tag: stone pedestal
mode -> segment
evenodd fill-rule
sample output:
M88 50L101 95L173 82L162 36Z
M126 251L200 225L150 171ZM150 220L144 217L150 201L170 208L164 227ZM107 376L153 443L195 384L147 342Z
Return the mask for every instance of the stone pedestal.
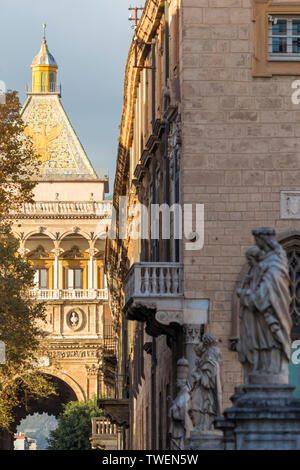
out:
M233 406L225 410L224 414L224 418L218 418L215 422L215 427L222 430L224 434L224 442L225 450L293 450L300 449L300 400L293 397L294 386L279 384L247 384L236 388L235 394L232 398Z
M186 445L186 450L224 450L223 438L221 434L213 431L202 432L192 431L190 435L189 441L187 447Z

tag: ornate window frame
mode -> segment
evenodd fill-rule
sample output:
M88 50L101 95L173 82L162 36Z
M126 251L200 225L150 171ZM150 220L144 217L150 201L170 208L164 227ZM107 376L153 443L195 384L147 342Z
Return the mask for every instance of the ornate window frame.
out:
M254 54L252 58L252 75L255 77L272 77L272 75L300 75L300 61L290 60L269 60L268 43L268 29L269 21L267 17L277 15L300 16L300 2L293 1L291 2L274 2L271 0L253 0L253 10L252 19L254 23Z
M291 334L292 341L300 339L300 300L299 296L300 288L300 233L297 231L292 231L282 235L277 238L280 243L285 250L287 254L289 266L291 285L291 293L292 301L290 309L291 316L293 324Z

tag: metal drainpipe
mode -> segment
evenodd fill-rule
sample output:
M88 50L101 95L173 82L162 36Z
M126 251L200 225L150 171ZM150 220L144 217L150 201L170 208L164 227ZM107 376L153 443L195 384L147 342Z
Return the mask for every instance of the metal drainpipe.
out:
M169 0L165 0L165 74L166 86L169 76L169 69L170 65L169 60Z
M170 190L169 171L169 161L168 154L169 150L168 141L170 129L170 127L169 123L167 123L165 129L165 182L165 203L169 205L170 205ZM165 259L166 261L170 261L170 239L166 239L168 240L165 240Z
M165 61L165 85L168 86L169 72L169 65L170 67L169 60L169 0L165 0ZM169 205L170 203L170 192L169 171L168 146L168 141L170 129L169 123L167 123L165 130L165 203ZM165 260L170 261L170 239L165 240Z
M151 450L156 450L156 439L157 435L156 428L156 393L156 368L157 364L156 353L156 338L153 338L152 343L152 354L151 377L151 404L152 408L151 425Z
M156 39L153 39L151 49L152 47L152 130L153 132L156 118L156 54L155 56L156 50Z

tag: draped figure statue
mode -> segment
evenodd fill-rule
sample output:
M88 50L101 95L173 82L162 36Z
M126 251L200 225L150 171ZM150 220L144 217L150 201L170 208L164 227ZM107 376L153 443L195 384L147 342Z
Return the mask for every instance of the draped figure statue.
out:
M246 254L249 265L249 272L244 281L242 288L238 289L237 293L240 298L240 311L241 327L240 339L237 349L244 368L246 381L256 382L260 376L264 381L276 382L282 376L283 381L287 381L288 367L290 355L290 333L292 324L289 309L291 300L289 288L289 273L286 253L275 239L275 230L263 227L252 232L255 238L256 246L248 250Z
M240 362L242 362L244 366L245 381L248 382L248 377L250 372L258 369L258 346L256 336L256 327L255 318L249 307L246 295L244 295L244 302L240 307L240 339L237 345L237 350ZM254 290L258 279L259 262L261 261L263 254L261 250L255 245L246 251L246 258L248 262L249 268L248 274L245 277L242 288L245 294L249 290Z
M216 336L209 334L204 334L201 342L195 346L195 351L197 358L195 362L195 366L192 372L192 382L190 394L191 397L189 409L189 414L192 420L193 426L193 432L207 432L214 431L213 423L216 417L221 414L222 405L221 402L222 393L221 388L221 376L220 369L222 361L222 357L220 349L216 347L217 341Z
M168 399L171 404L169 411L170 425L169 431L170 447L171 450L183 450L185 445L186 438L188 438L190 433L191 425L190 419L188 413L188 408L190 396L189 394L190 390L190 386L187 379L188 377L188 373L189 363L184 357L177 362L177 381L176 383L178 392L174 401L169 396Z

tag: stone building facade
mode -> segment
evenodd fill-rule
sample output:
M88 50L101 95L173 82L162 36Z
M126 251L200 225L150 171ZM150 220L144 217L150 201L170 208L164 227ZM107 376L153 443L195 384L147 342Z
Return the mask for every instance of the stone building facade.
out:
M108 175L98 177L68 119L61 102L61 92L56 80L57 66L44 38L40 51L32 62L32 86L27 88L27 99L22 110L22 116L26 125L25 134L31 137L40 158L40 164L37 184L34 190L34 202L25 204L18 212L12 213L13 231L20 241L20 253L31 262L35 270L35 286L29 294L34 300L46 302L46 324L41 325L47 334L46 349L40 365L43 371L54 380L58 390L58 395L49 399L35 401L17 410L14 428L28 413L45 412L56 415L61 411L63 403L72 400L84 400L105 395L112 396L115 388L115 345L112 329L112 319L108 303L108 293L105 270L105 255L106 233L110 226L112 202L104 198L108 191ZM108 372L104 378L103 369Z
M219 340L223 355L223 408L228 407L235 386L243 382L242 371L234 348L238 335L238 303L235 292L245 270L243 253L253 244L251 229L261 226L273 226L288 254L291 274L293 338L299 338L299 300L298 296L300 235L300 165L299 140L300 107L294 99L300 70L300 2L268 0L147 0L130 48L125 74L124 101L114 193L114 204L118 222L120 201L126 200L129 208L138 201L148 207L152 204L183 204L204 205L204 247L198 245L201 234L193 226L188 239L176 240L174 216L171 220L171 237L163 240L162 233L163 218L154 217L148 227L149 235L143 239L135 239L132 228L139 218L133 210L129 214L125 236L123 224L117 224L117 238L110 241L109 260L110 301L120 342L119 373L122 381L118 400L109 412L126 426L124 445L132 449L168 449L168 396L175 397L176 360L185 355L193 366L193 344L204 331L215 334ZM160 234L159 239L151 239L149 229L156 224ZM297 371L293 370L291 381L295 384L299 382ZM141 227L147 227L146 218L139 220Z

